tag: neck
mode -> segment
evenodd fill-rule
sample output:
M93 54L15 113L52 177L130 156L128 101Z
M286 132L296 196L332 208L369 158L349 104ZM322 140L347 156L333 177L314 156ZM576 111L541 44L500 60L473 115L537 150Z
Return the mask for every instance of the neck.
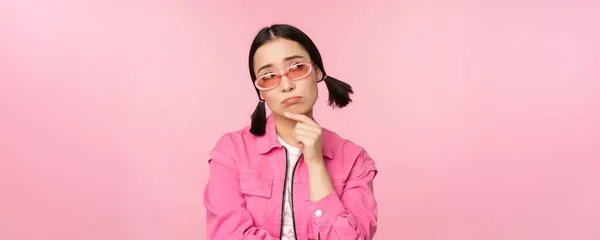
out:
M274 121L275 122L277 135L278 135L287 143L295 147L299 147L294 137L293 136L293 131L296 125L297 121L288 118L282 115L280 115L273 113ZM305 115L314 120L313 113L312 109L311 111L306 114Z

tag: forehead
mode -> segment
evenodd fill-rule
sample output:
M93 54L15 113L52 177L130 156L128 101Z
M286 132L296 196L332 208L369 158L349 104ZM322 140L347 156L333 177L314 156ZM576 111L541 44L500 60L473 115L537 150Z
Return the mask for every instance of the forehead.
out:
M283 62L285 58L290 56L297 55L305 57L307 61L310 59L309 55L302 45L294 41L286 39L280 38L275 38L258 48L254 56L254 68L256 69L264 65L269 64L273 64L276 66Z

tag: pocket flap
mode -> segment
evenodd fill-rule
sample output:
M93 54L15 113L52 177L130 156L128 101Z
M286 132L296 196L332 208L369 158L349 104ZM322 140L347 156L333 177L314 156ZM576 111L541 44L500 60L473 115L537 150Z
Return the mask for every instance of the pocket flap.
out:
M239 173L240 186L242 194L258 196L268 198L270 198L272 194L272 189L273 179L268 177L263 176L255 173Z

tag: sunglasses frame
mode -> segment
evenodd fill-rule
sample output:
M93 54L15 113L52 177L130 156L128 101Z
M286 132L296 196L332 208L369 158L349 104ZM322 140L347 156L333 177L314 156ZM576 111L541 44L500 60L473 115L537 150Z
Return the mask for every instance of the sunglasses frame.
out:
M279 74L275 73L270 76L275 77L280 77L280 79L278 83L272 87L266 88L260 87L258 83L261 79L265 77L266 76L262 76L262 77L255 80L254 83L255 87L260 90L265 91L273 89L277 87L281 83L281 79L284 75L290 79L295 81L300 80L308 76L313 70L313 62L299 62L289 67L283 74ZM291 68L298 65L307 65L309 68L308 72L304 75L300 77L296 78L292 78L288 75Z

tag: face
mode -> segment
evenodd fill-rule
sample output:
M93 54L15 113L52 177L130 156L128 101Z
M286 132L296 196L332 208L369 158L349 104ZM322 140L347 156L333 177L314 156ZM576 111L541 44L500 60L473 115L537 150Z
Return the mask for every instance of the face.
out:
M276 38L258 48L254 56L254 70L257 79L263 77L269 81L280 78L276 75L282 75L278 85L272 89L264 90L260 90L260 96L274 113L282 116L286 111L303 114L307 114L312 113L312 109L316 101L318 94L318 88L317 83L322 77L321 71L313 65L311 71L307 74L301 74L306 70L312 67L304 63L312 63L308 53L298 42L280 38Z

